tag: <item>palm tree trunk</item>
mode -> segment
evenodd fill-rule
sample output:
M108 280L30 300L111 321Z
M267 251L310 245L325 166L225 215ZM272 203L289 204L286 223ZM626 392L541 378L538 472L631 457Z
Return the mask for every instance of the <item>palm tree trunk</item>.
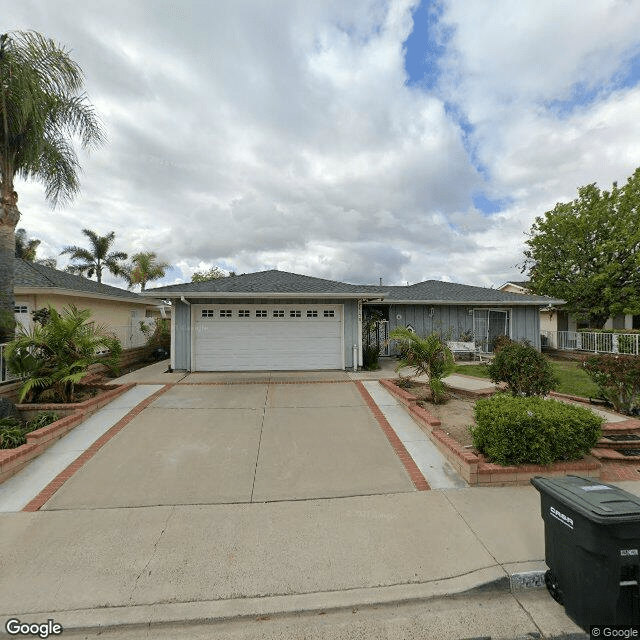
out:
M0 344L13 339L15 332L15 317L14 308L15 304L14 285L15 228L20 218L20 213L15 202L9 202L5 199L0 204Z

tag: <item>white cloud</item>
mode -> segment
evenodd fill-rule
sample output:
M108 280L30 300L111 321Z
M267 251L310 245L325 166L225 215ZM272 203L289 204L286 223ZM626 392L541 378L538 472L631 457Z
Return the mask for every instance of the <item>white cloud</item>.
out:
M640 7L634 2L511 2L446 0L442 22L454 29L445 54L441 82L431 94L406 84L403 44L412 29L413 0L340 2L332 0L262 2L238 0L102 4L60 0L53 5L35 0L9 0L6 14L15 17L11 28L34 28L70 45L86 74L89 95L103 119L110 140L106 147L83 158L82 195L66 209L50 213L38 185L20 183L21 225L41 239L48 252L82 242L81 228L89 227L103 234L115 229L119 247L127 251L154 250L188 280L193 271L217 264L239 272L276 267L322 277L359 281L412 282L426 278L443 278L475 284L497 284L516 274L524 236L534 217L587 182L624 180L640 162L637 89L610 88L611 78L638 48L637 28ZM576 83L605 88L597 100L561 118L545 107L548 101L568 98ZM472 194L480 190L511 202L507 210L489 217L473 209ZM468 143L444 104L455 104L475 128ZM464 146L469 143L489 176L486 183Z

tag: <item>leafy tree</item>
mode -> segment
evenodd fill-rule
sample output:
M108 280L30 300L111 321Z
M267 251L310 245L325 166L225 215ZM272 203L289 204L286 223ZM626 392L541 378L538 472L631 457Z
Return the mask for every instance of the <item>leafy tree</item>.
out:
M537 217L532 227L524 254L526 258L522 271L528 270L531 292L563 299L567 302L566 309L588 319L592 327L601 328L609 317L623 313L640 314L640 196L640 167L628 180L625 186L620 189L615 182L611 191L601 191L594 183L578 189L578 198L568 203L559 203L542 217Z
M87 373L89 366L95 363L104 363L116 370L121 352L121 345L115 337L109 335L105 329L88 321L91 315L89 310L80 310L73 306L66 307L60 312L49 305L49 320L44 324L35 324L32 330L19 336L6 346L6 356L11 370L15 373L27 377L19 392L19 401L50 400L60 400L73 403L75 387ZM107 349L108 356L97 355L98 351Z
M130 287L137 285L141 285L141 291L145 290L146 284L150 281L157 280L165 276L166 269L171 266L167 263L158 261L156 253L152 252L141 252L131 256L131 263L126 269L126 276L129 282Z
M0 293L0 340L13 335L14 319L14 279L15 229L20 217L17 194L14 185L16 176L41 182L45 188L45 196L52 206L71 200L79 190L78 172L79 162L72 141L77 138L84 149L103 142L103 135L97 118L83 91L83 75L79 66L70 58L68 50L38 33L16 31L0 35Z
M104 236L100 236L88 229L82 229L83 234L88 237L91 245L90 250L77 246L68 246L62 250L61 255L69 254L72 260L80 261L78 263L69 265L68 270L72 273L83 275L86 273L90 279L95 274L99 284L102 280L103 267L115 275L126 275L126 268L122 261L127 259L127 254L123 252L108 252L115 239L115 232L111 232Z
M452 353L443 341L439 334L435 332L424 338L421 337L406 327L398 327L388 335L399 343L401 358L396 370L406 367L413 367L416 375L428 375L430 388L433 402L438 404L444 401L446 397L445 386L441 379L453 371L454 367L454 361Z
M201 282L209 280L218 279L234 275L236 274L233 271L226 275L219 267L215 266L207 271L201 272L196 272L192 275L191 282Z

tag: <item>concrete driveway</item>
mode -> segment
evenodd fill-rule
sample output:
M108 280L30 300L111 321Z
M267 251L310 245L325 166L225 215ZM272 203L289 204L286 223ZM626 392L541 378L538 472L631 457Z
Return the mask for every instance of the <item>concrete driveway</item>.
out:
M407 472L353 382L315 382L303 384L279 383L278 379L248 384L222 384L191 377L182 384L174 385L137 416L59 489L44 506L44 510L263 502L410 492L416 490Z

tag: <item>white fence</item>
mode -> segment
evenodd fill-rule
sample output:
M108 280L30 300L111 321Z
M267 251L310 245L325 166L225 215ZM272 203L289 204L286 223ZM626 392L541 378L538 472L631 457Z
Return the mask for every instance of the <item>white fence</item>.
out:
M574 350L601 353L623 354L640 355L640 334L607 333L566 331L541 331L543 350L545 347L560 350Z

